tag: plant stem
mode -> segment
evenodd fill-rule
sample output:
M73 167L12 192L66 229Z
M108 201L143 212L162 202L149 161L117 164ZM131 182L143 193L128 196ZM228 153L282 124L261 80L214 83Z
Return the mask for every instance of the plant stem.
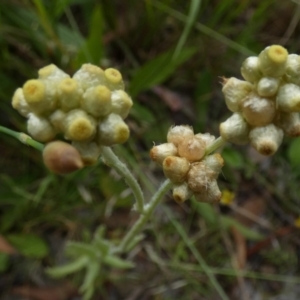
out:
M220 137L216 139L213 143L206 148L206 150L205 155L209 155L210 154L219 148L223 146L224 146L227 141L225 140L220 136Z
M222 300L229 300L228 296L226 294L214 275L210 270L210 268L207 264L203 257L200 253L195 246L192 241L187 235L185 231L178 221L172 218L172 216L168 209L165 209L165 212L168 217L170 221L176 229L176 230L181 236L183 240L194 256L203 270L218 293Z
M152 197L149 203L145 205L144 212L135 223L127 234L126 234L118 247L117 252L125 252L127 247L131 242L143 228L145 224L150 218L154 210L161 200L167 191L171 188L172 184L170 180L168 179L167 179Z
M101 146L101 152L103 157L106 164L116 169L124 178L126 182L129 186L131 188L136 200L136 208L139 213L143 214L144 212L144 196L140 186L126 165L122 162L120 160L111 149L110 147Z
M30 146L40 151L42 151L44 147L44 145L34 140L28 135L24 133L21 132L17 132L2 126L0 126L0 131L17 139L24 144L28 146Z

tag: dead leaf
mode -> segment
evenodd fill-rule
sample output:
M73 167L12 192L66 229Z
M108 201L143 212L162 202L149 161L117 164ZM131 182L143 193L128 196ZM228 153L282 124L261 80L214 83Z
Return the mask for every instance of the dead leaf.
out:
M247 256L246 241L244 237L236 227L232 226L231 228L231 232L234 240L235 248L235 260L237 264L237 266L236 266L239 270L243 270L246 264L247 260Z
M29 300L66 300L73 296L77 295L77 291L74 286L73 286L68 282L65 283L59 286L51 287L42 287L44 288L37 287L33 287L28 285L17 287L12 289L11 293L17 295L25 297Z
M16 249L1 235L0 236L0 252L5 253L11 255L16 254L18 253Z

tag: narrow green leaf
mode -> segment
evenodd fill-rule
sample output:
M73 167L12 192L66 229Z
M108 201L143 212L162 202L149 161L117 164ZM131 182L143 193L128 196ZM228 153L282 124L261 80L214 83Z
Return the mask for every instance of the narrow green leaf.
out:
M47 245L44 241L44 240L37 236L32 234L12 234L6 236L7 240L22 254L25 256L36 258L42 258L48 255L49 250Z
M69 6L72 1L73 0L57 0L59 1L55 1L54 10L54 14L56 18L60 17L66 8L67 7Z
M189 59L193 55L197 52L195 48L184 48L178 55L175 59L172 60L172 56L173 50L170 50L158 56L145 64L138 69L134 74L129 87L130 93L133 97L142 91L150 88L167 80L175 71L178 67Z
M84 63L89 62L98 65L103 56L104 52L103 41L102 37L103 35L103 21L102 9L100 5L96 5L92 15L90 24L89 29L89 33L88 37L86 41L79 52L77 56L76 63L76 68L77 68Z
M104 263L112 267L117 268L125 269L126 268L133 268L134 266L134 264L132 262L128 261L126 261L115 256L109 255L111 256L106 256L103 260Z
M74 273L78 271L84 267L88 264L89 260L87 257L83 256L78 259L70 263L63 266L55 267L46 269L46 273L50 276L58 278L59 277L63 277L70 274Z
M41 181L39 185L39 187L36 193L35 194L33 201L36 201L34 202L39 203L48 189L53 180L53 176L54 175L50 174L42 180Z
M224 226L225 229L228 230L233 226L237 228L244 237L250 240L261 240L264 236L261 234L255 231L244 226L234 219L230 217L222 216L221 219L221 225Z
M153 113L147 108L136 102L135 102L132 108L130 113L131 115L132 116L138 120L149 123L151 123L155 122L155 117Z
M184 29L176 46L172 60L176 60L179 54L182 50L184 45L193 26L196 20L197 15L200 8L201 2L201 0L191 0L190 9L189 8L189 13Z
M96 257L98 253L94 246L93 245L77 242L68 242L67 246L66 247L66 254L69 256L75 257L82 256L82 255L85 256L92 258Z
M288 158L292 166L297 167L299 167L300 165L300 138L295 138L297 139L294 139L290 142L287 154L288 156Z
M134 248L137 244L143 240L145 236L143 235L145 234L140 234L136 236L132 239L131 244L130 242L124 250L126 251L124 252L128 252Z
M98 261L92 262L94 261L90 262L86 269L86 274L84 278L83 284L80 287L80 292L84 292L91 288L93 288L94 284L99 272L100 268L100 264Z
M233 168L240 169L244 167L245 161L245 160L241 154L237 151L231 148L225 148L222 152L222 157L223 157L225 161L225 165L229 165L228 166Z
M212 205L205 203L197 202L197 201L193 199L192 201L193 205L196 209L199 215L201 215L203 219L207 222L208 225L213 225L217 224L217 216L215 211L214 210Z
M0 273L2 273L6 271L9 266L9 255L4 253L1 253L0 251Z

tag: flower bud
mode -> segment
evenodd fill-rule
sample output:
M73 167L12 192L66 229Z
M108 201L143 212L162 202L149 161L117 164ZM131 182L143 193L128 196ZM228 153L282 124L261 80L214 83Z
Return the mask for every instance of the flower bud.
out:
M113 114L110 114L105 118L103 120L99 125L99 142L101 145L110 146L114 144L121 144L125 142L126 142L129 137L130 132L128 127L121 117L119 115L115 114L111 113Z
M274 77L278 77L282 76L285 72L285 68L288 56L288 53L286 49L279 45L273 45L264 49L259 55L259 64L261 72L266 76Z
M18 88L15 92L12 99L12 104L13 108L17 110L21 115L27 118L30 112L30 108L25 99L24 96L22 88Z
M64 72L55 65L54 64L50 64L40 69L38 72L39 77L38 78L43 81L45 80L47 81L58 82L66 78L70 78L70 76Z
M121 73L117 70L113 68L109 68L104 71L104 73L106 81L106 86L111 90L124 90L124 84L123 82Z
M277 95L276 102L280 110L286 112L299 112L300 110L300 87L294 84L290 83L289 84L285 84L280 87L278 92Z
M200 202L204 202L214 204L212 203L217 203L221 200L222 194L219 188L216 180L214 180L210 182L210 183L207 187L207 188L198 193L195 193L195 199Z
M267 98L263 98L254 93L252 93L243 101L242 108L242 112L243 116L246 120L251 126L263 126L271 123L273 120L276 114L275 102Z
M85 141L89 140L95 135L96 129L96 121L90 116L85 112L82 110L76 109L68 112L64 121L65 137L65 138L74 141Z
M83 163L79 153L74 147L67 143L60 141L53 141L45 146L43 153L43 157L44 163L49 170L54 173L59 174L67 174L73 172L82 168L83 167Z
M252 146L260 153L264 155L273 155L277 150L281 144L282 143L283 135L283 130L277 127L273 124L269 124L269 125L262 127L258 127L251 130L249 136L250 141Z
M31 137L40 142L48 142L52 140L55 137L56 133L54 129L51 125L48 120L42 117L40 117L30 112L29 117L27 123L27 130Z
M45 114L50 112L54 110L56 106L56 99L55 95L56 91L47 86L47 82L42 82L44 81L32 79L27 81L23 86L23 91L24 97L28 105L33 112L37 114Z
M106 81L105 79L104 72L102 69L94 65L90 64L83 64L81 68L73 75L73 79L75 79L78 83L80 87L84 90L89 89L87 88L94 87L100 85L104 85Z
M224 160L220 154L218 153L217 153L210 155L206 156L203 160L203 163L205 163L205 165L217 174L219 174L220 173L222 168L224 165Z
M243 81L233 77L232 77L228 79L224 79L224 84L222 90L222 91L224 95L226 104L229 110L233 112L238 112L240 109L240 105L242 101L253 89L253 85L247 81Z
M177 150L176 146L172 143L166 143L156 146L154 146L150 151L150 156L152 160L162 165L163 162L166 157L171 156L176 156L177 154Z
M196 136L194 137L197 137L201 139L205 142L205 148L206 148L215 141L215 136L211 135L210 133L206 133L202 134L203 133L199 133L194 135Z
M60 105L62 109L63 110L67 112L71 110L79 107L81 98L82 98L82 90L80 89L76 80L70 78L66 78L62 80L58 83L57 90L57 95L59 99Z
M244 119L241 114L237 113L234 113L233 115L224 122L220 124L220 135L221 135L223 139L236 144L245 144L248 142L249 126L247 122Z
M296 137L300 136L300 116L298 112L292 113L285 113L281 112L279 118L276 123L276 125L282 129L286 135L290 136L291 137Z
M286 71L285 69L286 81L289 83L293 83L297 85L300 85L300 56L296 54L289 54L288 57L286 64Z
M128 116L130 110L133 104L132 100L131 99L127 93L121 90L116 90L118 91L114 91L113 90L111 99L112 101L112 112L119 115L124 119Z
M99 86L88 88L85 92L83 96L82 107L84 110L95 117L105 117L111 112L112 108L111 96L111 92L107 87L103 85L99 85Z
M175 156L168 156L163 162L163 170L166 177L170 179L173 183L182 183L185 179L190 167L190 163L187 159Z
M262 74L259 67L259 61L258 57L254 56L250 56L252 57L248 57L243 63L241 69L241 73L244 79L249 82L254 83L258 82L262 76Z
M184 157L190 161L192 162L195 161L200 160L205 154L205 149L206 145L204 141L200 138L195 136L193 136L182 140L182 141L178 146L178 152L179 156Z
M95 165L97 162L101 152L99 146L94 142L72 142L72 146L77 149L85 166Z
M49 120L51 124L58 133L60 133L64 132L64 122L66 117L66 113L59 109L57 109L49 116Z
M219 175L211 169L203 162L193 163L188 173L187 180L189 188L194 192L198 193L203 191L206 190L212 180L213 180Z
M278 78L266 77L262 77L259 81L257 85L257 92L260 96L265 97L270 97L274 96L277 92L279 87L280 81Z
M170 128L167 135L167 139L168 143L172 143L177 147L183 140L194 136L194 133L193 128L187 125L178 125L180 126L175 126Z
M186 182L183 183L178 185L176 185L174 186L173 191L173 198L176 202L180 204L184 202L190 198L192 197L193 193L189 188Z

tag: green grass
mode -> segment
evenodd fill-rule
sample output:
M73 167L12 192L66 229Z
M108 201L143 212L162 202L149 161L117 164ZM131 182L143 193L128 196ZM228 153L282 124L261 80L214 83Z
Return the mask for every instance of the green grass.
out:
M89 62L105 67L116 67L121 71L135 103L134 107L127 121L131 128L131 138L125 145L114 149L135 173L148 198L156 190L163 178L162 172L149 158L148 152L154 143L164 143L167 129L173 124L192 124L196 131L207 132L218 135L218 124L229 115L221 94L220 76L239 76L240 63L248 56L257 54L267 45L280 43L298 4L291 1L260 1L158 0L95 0L34 1L18 0L1 2L0 21L0 106L1 125L16 131L26 131L24 119L10 105L13 92L27 80L36 77L38 69L50 63L54 63L72 75L82 63ZM278 250L271 244L249 259L246 269L238 272L232 263L232 253L226 245L226 236L234 250L236 246L231 235L231 226L239 227L249 247L258 240L272 235L272 230L266 230L255 224L254 228L238 224L230 209L221 205L220 209L198 205L190 201L179 207L168 198L157 210L145 231L145 239L129 255L137 265L132 271L115 272L108 269L103 270L103 286L96 290L97 296L110 294L107 285L123 299L132 293L138 285L150 299L213 299L218 294L221 299L231 299L232 286L237 285L237 277L242 277L263 293L274 294L280 292L265 285L266 280L299 284L299 269L295 264L299 243L296 228L286 238L278 237ZM10 137L0 133L0 234L7 238L21 252L22 278L18 285L34 284L34 274L30 266L43 270L62 260L61 250L66 240L89 241L98 225L106 225L106 239L119 240L130 227L135 216L130 211L133 200L126 185L116 172L102 164L62 177L50 174L43 165L39 152L22 144ZM267 206L260 217L268 221L273 229L290 226L299 215L299 163L297 157L300 143L286 140L278 153L270 160L260 161L244 147L227 146L225 153L226 166L220 179L222 189L234 190L238 204L243 205L260 196ZM0 255L0 271L10 287L16 285L20 270L8 257ZM292 51L299 51L298 26L285 45ZM173 92L179 99L179 108L174 108L174 100L169 98L166 92ZM9 296L10 290L5 287L0 289L0 297ZM69 279L80 283L82 273ZM165 93L161 96L154 90L159 85ZM274 273L267 273L264 267L271 267ZM279 253L280 265L273 259ZM294 276L283 277L282 270ZM49 285L51 279L44 279L44 285ZM291 255L284 257L285 249Z

